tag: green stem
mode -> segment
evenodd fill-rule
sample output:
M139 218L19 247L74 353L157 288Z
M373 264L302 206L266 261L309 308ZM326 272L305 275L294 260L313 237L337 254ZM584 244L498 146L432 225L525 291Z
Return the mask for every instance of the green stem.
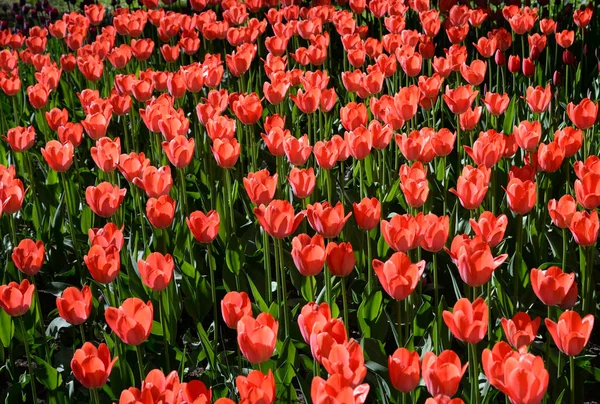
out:
M367 291L369 295L373 292L373 284L372 253L371 241L368 229L366 232L367 254L367 261L366 265L367 277Z
M228 195L227 201L228 200L229 218L229 222L231 233L229 234L234 234L235 230L235 222L234 217L233 200L232 187L231 178L231 174L229 169L227 169L225 174L226 180L226 191Z
M74 252L75 258L77 262L77 265L80 270L80 274L82 285L85 279L85 274L81 265L79 257L79 250L74 227L73 222L74 214L71 209L72 209L72 204L74 204L70 190L69 182L67 181L66 176L63 171L61 174L65 194L67 209L67 219L69 223L69 229L72 241Z
M211 286L211 294L213 305L214 332L213 337L215 345L218 346L218 331L219 327L218 316L218 304L216 296L216 287L215 274L216 268L214 268L213 257L212 245L210 242L207 246L208 250L208 255L207 257L209 265L209 270Z
M34 199L34 225L35 223L39 226L36 229L38 237L39 239L43 228L43 224L39 216L42 212L40 204L40 198L37 197L36 187L36 183L32 166L31 159L31 155L27 152L24 157L27 165L27 169L29 173L30 184L32 192Z
M562 231L562 271L566 270L567 264L567 247L568 239L567 235L566 228L563 228Z
M287 301L287 295L286 274L284 261L283 246L283 240L277 238L277 246L279 253L279 269L281 273L281 283L283 303L284 325L284 334L286 339L289 335L290 326L289 323L289 317Z
M433 253L433 262L432 267L434 282L434 305L435 316L434 349L435 355L439 354L441 338L440 339L441 323L441 316L439 316L439 287L438 272L437 257L437 253Z
M570 364L570 402L571 404L575 404L575 360L574 356L570 356L569 358Z
M137 357L138 361L139 372L140 378L140 385L144 380L145 376L143 360L143 356L140 345L138 345L134 348L136 348Z
M171 371L170 359L169 348L169 343L167 337L166 331L168 326L167 327L167 322L163 300L163 294L162 290L159 294L159 306L161 323L162 329L164 349L164 354L167 368L167 372Z
M402 312L403 308L402 301L398 299L397 304L397 326L398 342L398 346L400 347L404 346L404 344L402 332Z
M86 342L87 339L86 338L85 331L82 323L81 325L80 323L79 328L80 333L82 340L82 344Z
M472 352L471 357L472 362L468 365L473 367L473 378L472 380L473 386L474 402L472 398L471 402L474 403L479 404L481 399L480 394L478 381L479 379L479 367L478 362L477 349L476 344L469 344L470 348Z
M513 270L513 277L514 309L516 313L518 306L519 280L519 273L521 265L522 255L522 230L523 224L522 215L517 215L517 226L516 247L516 251L515 264Z
M270 254L270 243L268 234L263 229L263 250L265 269L266 274L265 281L265 286L266 302L267 306L270 306L272 299L272 278Z
M23 316L19 316L19 321L24 344L25 348L26 355L30 376L30 381L33 399L33 403L37 403L37 393L35 383L35 376L33 371L33 367L31 355L29 345L27 333L24 324Z
M359 181L360 187L359 189L360 193L359 197L362 199L365 195L364 189L363 170L363 164L362 160L358 160L359 176Z
M347 298L346 281L345 277L340 278L342 293L343 308L344 316L344 322L346 330L347 335L349 335L349 321L350 321L348 305Z

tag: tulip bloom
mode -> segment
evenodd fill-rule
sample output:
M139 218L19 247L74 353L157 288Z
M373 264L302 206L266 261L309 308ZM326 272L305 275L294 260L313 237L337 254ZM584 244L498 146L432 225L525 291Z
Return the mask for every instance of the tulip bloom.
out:
M507 93L501 94L491 93L489 90L486 94L484 99L482 100L486 107L489 113L495 116L499 116L503 114L509 106L510 102L510 98Z
M146 215L151 225L158 229L164 229L168 227L172 224L174 217L176 207L176 203L169 195L163 195L157 198L149 198L146 204Z
M102 343L97 348L90 342L85 342L82 348L76 350L70 364L74 377L85 387L89 389L96 389L105 385L112 370L114 364L119 357L115 357L111 362L110 352L106 344Z
M152 327L153 317L153 305L150 301L146 304L140 299L134 297L124 300L119 308L110 307L106 309L105 314L106 322L112 330L121 340L127 344L136 346L144 342L148 339Z
M114 245L110 245L105 248L99 245L93 245L84 257L84 261L94 280L103 284L108 284L114 280L118 275L120 271L120 257L119 250Z
M536 188L536 184L530 180L524 181L518 178L512 178L509 182L506 188L502 188L506 191L508 205L511 210L519 215L524 215L530 212L535 205L537 197Z
M120 138L116 138L114 141L107 137L102 137L96 141L96 145L90 149L90 155L98 167L105 172L112 172L117 166L121 152Z
M91 313L93 295L88 285L85 285L80 291L75 287L66 287L61 296L56 298L56 304L60 317L72 325L79 325L84 323L88 318Z
M582 179L576 179L574 186L577 202L585 208L585 209L594 210L600 205L600 174L593 172L589 172L584 175Z
M584 98L577 106L571 102L567 105L567 113L570 119L573 123L577 127L582 130L588 129L594 125L596 121L598 112L598 105L587 98Z
M435 396L439 394L445 395L450 397L455 395L458 390L459 385L462 378L467 369L468 363L461 367L461 363L457 354L451 350L445 350L438 357L432 352L426 352L422 360L422 374L428 391L431 395Z
M416 218L419 221L422 234L422 238L419 245L425 250L431 252L436 252L441 250L446 243L449 233L449 222L450 220L448 216L443 216L439 217L432 213L425 215L420 215Z
M414 390L417 386L419 384L421 372L421 365L419 355L417 352L411 352L405 348L401 347L396 350L393 355L388 357L388 366L391 382L395 389L403 393L408 393Z
M218 236L220 225L220 218L218 212L213 209L206 214L200 211L192 212L189 217L186 218L186 222L195 239L199 242L205 244L212 242Z
M394 251L406 252L412 249L417 248L422 238L422 233L419 222L414 216L407 214L402 215L396 215L391 218L390 221L384 220L381 221L381 232L385 240Z
M518 349L523 346L529 346L535 340L540 324L541 319L538 317L532 320L528 314L524 312L519 312L514 315L512 319L501 318L502 327L508 342L516 349Z
M252 316L252 306L249 298L246 292L240 292L232 291L227 293L221 301L221 310L222 316L228 328L233 329L237 329L237 323L245 316Z
M366 383L353 388L344 380L342 375L338 374L334 374L325 380L318 376L313 378L311 386L311 399L314 404L364 404L367 398L369 392L370 386Z
M532 288L536 296L547 306L561 305L567 299L574 289L576 299L577 295L577 287L574 273L566 273L559 267L553 266L548 268L544 271L533 268L530 273L530 277Z
M361 346L355 340L351 340L343 344L334 345L327 356L322 358L322 364L330 375L336 374L341 375L348 384L352 387L357 387L365 378L367 370L364 364L364 355Z
M172 256L169 254L164 255L158 252L153 252L144 260L138 260L138 269L144 285L153 290L159 292L164 290L172 280L174 268L174 262Z
M376 227L379 223L380 218L381 214L381 205L378 199L374 197L370 199L368 198L364 198L358 203L353 203L353 208L354 216L358 226L363 229L368 231Z
M294 194L297 198L303 199L311 195L316 185L316 177L314 173L314 169L312 167L305 169L300 169L293 167L290 171L288 177L288 181L292 190ZM269 201L265 202L268 203Z
M215 139L211 148L214 157L219 167L227 169L234 167L237 162L241 152L240 145L236 138L230 139L222 139L219 138Z
M21 316L27 312L31 306L33 294L35 290L35 286L26 279L24 279L21 283L11 282L7 285L0 285L0 307L11 317Z
M457 181L457 185L456 189L452 188L448 190L457 196L465 209L475 209L480 206L487 192L491 173L490 169L484 166L482 166L475 168L469 165L468 165L463 168L462 172Z
M322 331L326 325L331 321L331 311L328 304L324 302L319 305L313 302L309 302L303 307L298 317L298 324L304 340L309 345L313 331L318 333ZM347 338L341 338L344 340Z
M514 126L513 133L515 135L515 139L518 145L524 150L529 152L534 151L537 147L540 141L542 132L541 124L538 122L521 121L518 126Z
M301 234L294 238L291 243L292 249L291 254L295 265L299 272L304 276L314 276L321 272L326 258L326 252L323 238L321 235L317 234L311 238L311 237L306 234Z
M321 203L309 204L307 207L307 218L309 223L313 229L326 238L334 238L338 236L352 213L349 213L344 217L344 208L340 201L334 208L327 202Z
M547 85L545 88L540 86L532 87L528 87L526 91L526 95L525 99L531 111L537 114L540 114L548 109L552 98L552 90L550 85Z
M571 221L573 217L577 210L577 205L574 198L568 194L563 196L557 201L553 199L548 202L548 211L554 225L562 229L568 228Z
M576 312L572 311L565 311L559 318L557 324L547 317L545 321L546 326L559 350L569 356L576 356L580 354L588 343L594 324L594 316L589 314L583 318Z
M471 85L465 86L460 86L455 89L450 89L447 85L445 93L442 96L448 107L453 114L461 114L467 111L477 96L479 91L473 91Z
M241 352L248 361L254 364L262 363L269 359L273 354L277 340L277 336L279 324L269 313L260 313L255 320L250 316L244 316L237 324L237 341Z
M61 143L55 140L50 140L47 144L45 148L41 148L41 153L51 169L57 172L66 172L71 166L73 161L74 149L73 145L69 140L65 143Z
M31 126L27 127L17 127L9 129L6 136L2 136L9 144L12 150L16 152L22 152L29 149L34 145L36 136L35 129Z
M263 204L255 208L254 212L262 228L272 237L281 239L289 236L294 233L306 214L305 210L294 215L294 207L286 200L273 200L266 206Z
M470 286L482 286L489 281L494 270L498 267L508 258L508 254L502 254L497 257L493 257L490 247L481 237L477 236L474 238L465 240L459 246L455 257L453 257L457 266L462 280Z
M254 172L250 172L247 177L243 178L243 184L247 194L251 201L256 205L267 204L273 199L276 191L278 179L278 173L271 176L267 168L253 173Z
M598 218L598 213L594 210L591 214L587 211L577 212L574 214L569 227L577 244L587 247L592 246L595 244L598 238L598 233L600 226Z
M274 403L276 399L276 386L274 377L272 372L270 369L266 375L258 370L253 370L246 376L238 376L236 379L236 384L241 400L249 402Z
M399 301L407 298L415 289L425 269L426 262L423 260L415 264L411 263L409 256L402 252L396 252L391 256L389 260L385 262L375 259L372 262L373 268L384 290L394 299Z
M92 246L97 245L101 246L102 248L106 248L111 245L115 246L119 252L121 251L124 244L124 237L122 231L123 228L119 229L115 224L109 222L102 228L98 228L88 229L88 235L89 239Z
M421 207L426 202L429 192L429 183L427 179L427 167L424 167L422 163L417 161L410 167L405 164L400 167L400 187L409 206L416 208Z
M116 185L114 186L107 182L103 182L96 186L89 186L86 190L86 202L94 213L101 217L108 218L112 216L117 211L127 192L127 189L121 189Z
M477 298L472 304L466 297L458 300L454 307L453 312L443 311L443 318L445 323L456 338L464 342L472 344L477 344L486 336L488 329L488 306L482 298Z
M355 255L352 246L349 242L343 242L338 244L334 242L329 242L326 249L327 257L326 259L328 268L334 276L341 277L348 276L352 271L356 263Z
M45 248L43 242L39 240L37 242L30 239L24 239L19 242L18 246L13 249L12 256L13 262L18 269L29 276L34 276L38 273L42 266L45 258Z
M195 141L193 138L189 139L182 135L178 135L169 141L162 142L162 147L169 160L175 167L180 168L186 167L191 161L194 156Z
M486 211L480 215L478 222L471 218L469 221L472 229L475 234L483 239L492 248L497 246L503 239L508 223L508 219L506 215L503 214L496 217L492 212Z

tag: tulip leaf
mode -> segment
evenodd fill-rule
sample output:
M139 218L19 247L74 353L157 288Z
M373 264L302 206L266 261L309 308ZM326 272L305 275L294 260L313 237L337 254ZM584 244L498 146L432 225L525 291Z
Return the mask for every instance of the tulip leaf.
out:
M358 317L359 325L365 337L369 338L372 334L371 328L380 316L383 310L383 295L381 291L375 291L368 296L367 299L362 302L358 309Z
M211 368L216 369L215 354L210 341L203 326L202 326L201 322L197 322L197 329L199 333L201 343L203 347L210 364Z
M3 310L0 310L0 341L4 347L9 347L12 338L14 334L14 324L12 320L12 317Z
M235 234L229 235L229 241L227 246L226 255L226 260L227 266L231 272L238 276L245 262L245 244L239 242L239 240Z
M504 114L503 131L506 135L512 134L514 122L516 103L518 99L517 96L513 96L509 105L507 109Z
M35 373L38 381L47 388L52 391L57 389L62 383L62 377L58 371L54 368L47 362L37 356L33 356L33 360L36 362L37 366Z

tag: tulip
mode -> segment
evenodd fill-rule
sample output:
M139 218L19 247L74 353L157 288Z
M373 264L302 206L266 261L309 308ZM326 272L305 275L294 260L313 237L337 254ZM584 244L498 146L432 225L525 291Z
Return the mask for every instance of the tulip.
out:
M390 221L382 220L381 223L381 232L385 240L394 251L406 252L412 249L417 248L422 238L422 233L419 222L414 216L406 214L404 215L396 215L391 218Z
M85 342L81 348L76 350L70 364L74 377L85 387L89 389L96 389L105 385L114 365L118 358L117 356L111 361L110 352L106 344L102 343L97 348L90 342Z
M508 254L502 254L497 257L493 257L490 247L481 237L477 236L472 239L467 239L458 246L454 261L458 268L462 280L470 286L476 287L482 286L489 281L494 270L498 267L508 258Z
M119 251L113 244L105 248L99 245L93 245L84 257L84 261L94 280L103 284L108 284L114 280L118 275L120 271L120 256Z
M105 310L105 314L106 322L115 334L124 342L129 345L137 346L148 339L152 327L153 317L153 305L150 301L146 304L138 298L133 297L124 300L122 304L119 308L110 307Z
M274 403L276 399L276 386L274 376L270 369L266 375L258 370L253 370L246 376L238 376L236 379L236 386L242 401L270 404Z
M547 144L540 143L538 150L537 157L539 165L543 171L551 173L557 171L561 166L565 157L563 149L560 146L556 140ZM600 204L600 201L597 203Z
M384 262L374 259L372 263L373 268L384 290L395 300L404 300L414 291L424 271L426 265L424 260L414 264L411 262L409 257L404 252L397 252L392 255L388 261Z
M172 224L174 217L176 207L176 203L169 195L163 195L157 198L149 198L146 204L146 215L151 225L158 229L166 229Z
M582 130L588 129L594 125L596 121L598 112L598 105L587 98L585 98L577 105L571 102L567 106L567 113L570 119L573 123L577 127Z
M467 209L475 209L480 206L487 192L491 170L485 166L481 166L476 168L468 165L463 168L462 175L458 178L456 191L453 187L449 191L458 197L463 207Z
M485 132L481 132L477 140L473 143L473 147L464 146L464 149L469 156L473 159L475 163L479 166L493 167L503 156L505 145L504 135L499 133L494 130L489 130Z
M253 173L251 171L243 180L244 187L251 201L256 205L267 204L273 199L277 187L278 173L271 176L268 170L264 169Z
M476 235L480 237L492 248L497 246L503 239L508 223L508 218L503 214L496 217L492 212L486 211L480 215L478 222L473 219L469 220L472 229Z
M562 305L564 301L568 299L574 289L576 298L577 292L577 285L575 281L575 274L564 273L560 267L552 266L543 271L535 268L531 270L530 276L532 288L537 297L547 306Z
M516 349L518 349L523 346L529 346L535 340L541 320L539 316L532 321L529 315L524 312L519 312L514 315L512 319L508 320L504 318L501 319L501 323L508 342Z
M287 136L283 142L283 148L284 152L288 159L289 163L296 166L300 166L306 163L306 162L310 156L312 150L312 146L310 146L309 139L307 135L303 135L300 139L296 138L292 136Z
M33 294L35 290L35 286L26 279L20 282L22 283L11 282L7 285L0 285L0 307L11 317L21 316L27 312L31 306Z
M211 148L214 157L219 167L227 169L235 166L240 155L240 145L235 138L231 139L222 139L218 138L215 139Z
M593 172L591 172L584 174L582 179L576 179L574 186L577 202L585 208L585 209L594 210L600 205L600 174Z
M302 199L309 197L312 193L316 185L316 177L314 173L314 169L311 167L307 169L300 169L293 167L290 171L288 177L288 181L293 192L296 197ZM270 201L262 202L263 203L267 203Z
M508 107L510 103L510 97L506 94L498 94L492 93L488 90L483 101L489 113L495 116L501 115L505 112Z
M246 292L240 292L232 291L227 293L221 301L221 308L222 316L228 328L233 329L237 329L238 322L245 316L252 316L252 306L249 298Z
M435 396L439 394L446 395L450 397L455 395L458 389L460 382L467 368L468 363L461 367L461 363L457 354L451 350L445 350L438 357L432 352L426 352L422 360L422 374L428 391L431 395Z
M72 143L73 147L78 147L82 141L83 129L82 124L69 122L63 126L59 127L57 131L60 142L64 145L68 143L68 142Z
M329 242L326 249L327 258L326 259L328 268L333 275L339 277L344 277L350 274L356 264L356 260L352 245L348 242L343 242L338 244L334 242Z
M41 153L47 163L51 169L57 172L66 172L71 166L73 161L74 151L74 145L69 141L62 144L56 140L52 140L47 143L46 148L41 148Z
M419 221L422 234L422 238L419 245L425 250L434 253L441 250L446 243L449 233L449 222L450 220L448 216L443 216L439 217L431 213L426 215L420 215L416 218Z
M562 229L568 228L571 221L573 217L577 210L577 205L574 198L570 195L563 195L557 202L554 198L548 202L548 211L554 225Z
M60 317L72 325L79 325L84 323L89 317L91 313L93 295L88 285L85 285L80 291L75 287L68 287L63 290L61 297L56 297L56 304Z
M559 318L558 322L554 322L548 318L545 319L546 326L559 350L569 356L576 356L580 354L588 343L594 324L594 317L591 313L582 318L577 312L571 311L565 311Z
M344 380L342 376L338 374L333 374L326 381L318 376L313 378L311 386L311 399L314 404L364 404L368 395L370 386L366 383L353 388Z
M540 86L532 87L528 87L526 91L526 95L525 99L531 111L537 114L540 114L548 109L552 98L552 90L550 85L547 85L545 88Z
M173 276L174 266L174 262L172 256L169 254L164 255L158 252L153 252L144 260L138 260L138 268L143 284L154 291L160 292L167 288Z
M90 153L95 163L103 172L112 172L117 166L121 152L120 138L118 138L114 141L107 137L102 137L96 141L96 145L90 149Z
M401 347L396 350L393 355L388 357L388 366L391 383L395 389L403 393L409 393L415 389L419 383L421 371L421 365L419 356L417 352L411 352L405 348Z
M334 238L338 236L352 213L349 213L344 217L344 208L340 201L334 208L327 202L320 203L310 204L307 207L307 218L309 223L313 229L326 238Z
M400 187L405 197L407 204L412 207L415 208L421 207L426 201L429 193L429 184L427 178L427 169L421 162L417 162L411 167L405 164L400 169Z
M431 139L431 146L435 153L439 157L444 157L448 155L452 152L456 138L456 133L452 132L446 128L442 128L437 132L434 133Z
M121 189L116 185L114 186L107 182L103 182L96 186L89 186L86 190L86 202L94 213L101 217L108 218L112 216L119 208L127 192L127 189Z
M27 127L17 127L9 129L6 136L2 136L9 144L12 150L16 152L22 152L29 149L34 145L36 136L35 129L31 126Z
M518 145L524 150L529 152L534 151L537 147L541 137L541 124L537 122L522 121L519 125L514 127L513 132Z
M324 302L318 305L313 302L309 302L301 310L301 312L298 317L298 324L304 340L307 344L310 344L312 332L320 333L331 320L331 312L328 304ZM346 339L344 336L342 340Z
M426 399L425 404L464 404L464 401L460 398L455 398L453 399L445 395L436 395L438 396L428 398Z
M186 167L191 161L194 155L195 140L192 138L188 140L185 136L178 135L169 141L162 142L162 147L169 160L175 167L180 168Z
M323 237L317 234L311 238L311 237L306 234L301 234L292 240L292 249L291 254L295 265L299 272L304 276L314 276L321 272L326 258L326 252Z
M129 154L121 154L119 159L119 163L117 166L119 170L128 182L133 182L135 178L141 179L144 169L150 165L150 161L143 152L139 153L133 152Z
M358 203L353 203L353 208L354 216L356 220L358 226L363 229L368 231L374 229L379 223L380 218L381 214L381 204L377 198L364 198Z
M458 115L466 112L473 102L477 95L479 91L473 91L471 86L470 85L466 86L460 86L455 89L450 89L447 85L445 93L442 96L447 105L451 112Z
M367 112L365 104L353 102L351 102L340 109L340 117L343 127L348 131L353 131L358 127L367 125Z
M577 244L586 247L593 246L596 242L598 238L598 233L600 226L598 219L598 213L594 210L591 214L586 211L580 212L576 212L573 216L569 227Z
M186 222L195 239L199 242L205 244L211 243L218 235L220 226L220 218L218 212L213 209L206 214L200 211L192 212L189 217L186 218Z
M443 311L443 318L445 323L456 338L464 342L472 344L477 344L486 336L488 329L488 306L482 298L477 298L472 304L467 298L461 298L455 305L452 313L448 311Z
M581 130L570 127L566 127L561 130L557 130L554 135L554 139L559 145L563 151L565 158L569 158L575 155L579 151L582 146L583 142L583 134Z
M258 364L264 362L270 358L274 351L277 340L277 336L279 324L269 313L262 313L255 319L250 316L244 316L237 324L237 341L241 352L248 361L254 364Z
M272 237L280 239L287 237L294 233L306 214L305 210L294 215L294 208L287 200L273 200L266 206L262 204L253 210L262 228Z
M370 130L363 126L359 126L353 130L345 132L344 137L349 149L351 155L357 160L364 160L368 156L371 151L372 145L372 134Z
M364 362L364 356L360 345L355 340L351 340L343 344L338 344L332 347L328 355L322 358L323 365L329 374L337 374L342 376L347 384L354 388L361 384L365 377L367 372Z
M38 240L37 242L30 239L24 239L19 242L18 246L13 249L12 258L14 265L22 272L29 276L35 276L41 268L43 264L45 256L45 248L43 242Z
M536 190L536 184L530 180L524 181L517 178L513 178L509 182L506 188L502 188L506 191L508 205L511 210L519 215L525 215L531 211L535 205L537 197Z
M93 228L88 230L88 235L90 242L92 246L97 245L105 249L109 246L112 245L116 247L118 251L121 251L124 244L124 238L122 230L123 228L119 229L115 224L109 222L102 228Z

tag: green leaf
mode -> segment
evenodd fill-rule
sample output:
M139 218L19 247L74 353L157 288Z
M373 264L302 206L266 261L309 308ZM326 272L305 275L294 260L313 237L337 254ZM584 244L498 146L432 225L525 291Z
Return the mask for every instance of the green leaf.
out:
M516 105L517 96L514 96L511 100L510 104L504 115L503 130L504 134L511 134L513 129L514 120Z
M12 321L12 317L5 312L4 310L0 310L0 341L4 347L9 347L12 338L14 334L14 324Z
M365 337L369 338L371 335L371 328L383 311L383 295L381 291L375 291L364 300L359 307L358 312L358 317L359 325Z
M229 240L226 252L226 260L227 266L235 275L239 275L240 271L245 263L245 244L240 243L238 238L235 234L231 234Z
M48 389L52 391L57 389L62 383L62 377L58 371L54 368L47 362L37 356L33 356L33 360L37 363L37 368L35 371L36 379Z

